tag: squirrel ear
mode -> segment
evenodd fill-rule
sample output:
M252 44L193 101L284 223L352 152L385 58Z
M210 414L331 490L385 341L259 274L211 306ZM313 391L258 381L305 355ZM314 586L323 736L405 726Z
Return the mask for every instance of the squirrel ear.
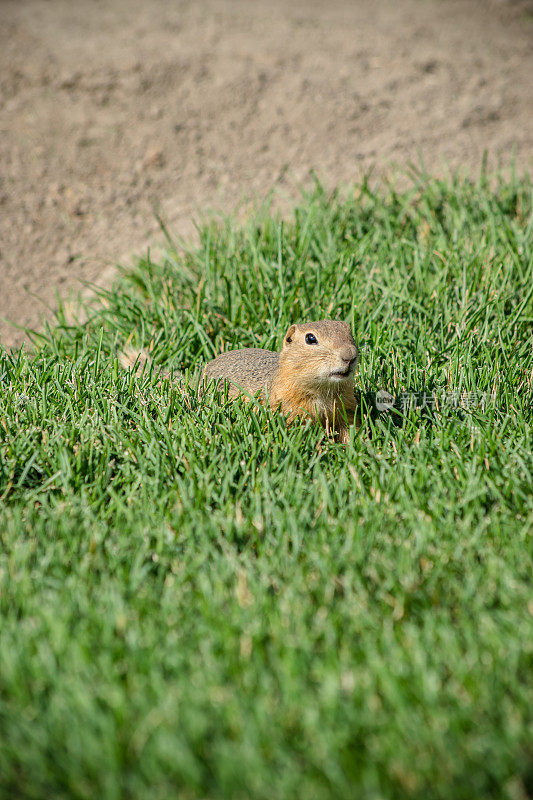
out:
M295 331L296 327L293 323L289 328L285 336L285 343L290 344L292 340L292 337Z

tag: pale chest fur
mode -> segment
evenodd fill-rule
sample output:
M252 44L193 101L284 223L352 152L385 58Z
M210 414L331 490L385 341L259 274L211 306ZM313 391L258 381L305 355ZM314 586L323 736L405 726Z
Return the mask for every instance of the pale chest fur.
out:
M274 381L270 393L270 405L272 409L277 409L287 416L290 422L298 416L304 417L306 416L319 421L328 429L340 431L352 423L354 418L355 403L353 383L340 384L337 393L327 389L304 392L294 381Z

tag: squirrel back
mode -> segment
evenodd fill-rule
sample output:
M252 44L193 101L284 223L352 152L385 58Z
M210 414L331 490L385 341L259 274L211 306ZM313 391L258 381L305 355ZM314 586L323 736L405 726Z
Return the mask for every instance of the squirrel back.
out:
M279 370L279 353L257 348L244 349L228 351L221 354L205 366L202 376L205 384L214 381L228 381L228 391L230 397L235 397L242 393L243 388L247 393L254 395L259 392L263 400L270 392L273 380Z

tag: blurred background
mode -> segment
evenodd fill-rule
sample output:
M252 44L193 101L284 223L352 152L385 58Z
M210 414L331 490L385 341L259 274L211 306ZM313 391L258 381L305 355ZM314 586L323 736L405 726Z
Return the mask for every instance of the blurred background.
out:
M380 178L422 157L427 171L439 174L447 168L466 168L478 175L485 150L490 170L515 163L519 170L531 167L533 132L533 4L525 0L291 0L85 0L0 0L0 316L21 325L38 326L43 313L84 281L110 281L114 264L144 250L157 235L156 209L178 235L192 235L194 216L213 208L229 212L242 207L243 198L263 197L276 188L277 202L288 208L312 169L329 185L352 182L370 169ZM21 342L24 334L0 319L0 342L11 347Z

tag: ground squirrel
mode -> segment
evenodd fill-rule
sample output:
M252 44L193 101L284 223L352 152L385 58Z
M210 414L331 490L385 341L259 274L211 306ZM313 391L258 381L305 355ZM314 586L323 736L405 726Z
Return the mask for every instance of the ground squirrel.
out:
M244 393L258 396L259 400L287 416L289 423L299 416L319 420L326 430L335 433L342 443L349 439L349 426L354 422L356 409L353 374L359 356L349 324L341 321L324 320L316 322L292 324L285 335L281 353L255 348L235 350L222 353L204 367L201 378L201 385L204 389L210 382L228 382L228 395L234 398ZM121 354L120 361L124 367L142 366L147 358L142 352L129 350Z

